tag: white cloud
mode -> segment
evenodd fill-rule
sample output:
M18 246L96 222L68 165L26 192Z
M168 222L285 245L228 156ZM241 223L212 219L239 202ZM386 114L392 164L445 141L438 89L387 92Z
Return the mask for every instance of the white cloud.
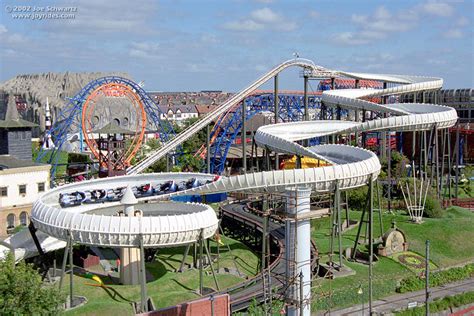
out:
M81 34L98 34L105 33L109 34L116 33L143 33L149 30L147 20L152 17L153 13L158 11L155 1L146 1L137 5L135 2L126 0L114 0L113 3L93 0L82 0L76 5L77 9L74 19L66 20L52 20L42 26L46 30L52 33L65 33L69 34L73 32Z
M223 25L224 28L229 30L246 32L251 31L258 31L262 30L269 29L277 30L286 32L295 30L297 27L296 23L275 12L269 8L265 7L265 8L255 10L250 13L249 17L234 21L228 22Z
M390 34L409 30L413 28L415 24L411 19L404 17L401 13L393 15L385 7L381 6L376 9L372 15L357 15L355 14L351 16L351 21L356 27L356 31L348 32L344 32L337 34L333 37L333 41L338 44L345 45L364 45L376 40L386 39Z
M159 43L153 42L133 42L130 44L130 48L129 53L130 57L141 58L159 58L160 56L160 47Z
M459 39L463 37L463 33L460 29L456 28L455 28L447 30L443 34L442 32L443 37L453 39Z
M314 10L310 10L309 12L309 16L312 18L318 18L322 15L320 13Z
M467 26L470 22L468 18L467 20L467 18L463 16L458 19L457 18L456 25L462 27Z
M274 2L274 0L255 0L260 3L269 4Z
M0 24L0 33L2 37L2 41L1 39L0 44L2 46L6 46L12 49L15 49L15 46L21 45L25 45L28 43L28 39L24 36L22 34L16 33L11 33L4 25Z
M430 1L429 2L422 4L420 7L424 12L430 14L443 17L448 17L453 15L454 11L453 7L449 4L444 2L440 2Z
M414 6L397 12L391 12L383 6L377 7L372 14L366 15L361 15L353 14L350 19L355 28L355 31L348 31L335 34L332 39L335 43L343 45L365 45L377 40L386 39L395 34L412 30L420 23L421 19L425 16L449 17L453 15L455 9L448 3L430 1L423 4ZM458 23L465 24L469 22L465 18L460 18ZM451 32L450 36L459 36L459 32Z
M224 28L229 30L236 31L256 31L264 29L264 25L262 24L249 19L245 19L247 20L242 20L229 22L224 24Z
M362 45L367 44L371 41L369 39L365 39L361 37L358 36L352 32L343 32L341 33L335 34L335 35L332 40L336 43L338 44L349 45Z
M280 16L268 8L263 8L251 12L250 17L251 15L251 18L258 22L265 23L275 23L279 21L280 17Z

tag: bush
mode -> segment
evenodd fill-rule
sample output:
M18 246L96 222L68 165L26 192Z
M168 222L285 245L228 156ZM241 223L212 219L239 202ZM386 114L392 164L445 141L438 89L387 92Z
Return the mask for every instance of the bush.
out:
M435 312L440 312L448 310L450 308L456 307L460 307L474 302L474 292L465 292L467 293L458 294L453 296L443 297L445 298L435 300L429 304L430 308L430 312L437 313ZM424 306L420 307L417 307L413 309L408 309L395 314L401 316L406 316L425 315L425 307Z
M64 297L56 287L49 285L44 285L39 274L31 265L27 264L22 261L15 266L13 256L9 253L5 260L0 260L0 315L58 315L61 311L61 305L64 301Z
M425 216L431 218L440 218L444 216L445 212L442 208L438 199L427 195L426 200L425 206L424 213L425 211Z
M445 284L462 280L469 278L474 276L474 264L469 264L465 266L453 268L446 270L441 271L430 274L430 286L433 287L440 286ZM397 289L397 292L402 293L415 291L423 289L425 286L425 279L418 276L411 276L400 281L400 285Z
M364 209L366 206L367 197L368 191L368 186L364 186L359 188L349 191L348 202L349 200L349 207L352 209L360 211Z

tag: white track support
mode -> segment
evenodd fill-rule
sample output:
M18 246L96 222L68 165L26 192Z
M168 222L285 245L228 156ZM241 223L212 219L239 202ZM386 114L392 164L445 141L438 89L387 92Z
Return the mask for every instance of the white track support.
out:
M294 316L298 315L302 316L309 316L311 311L311 244L310 219L298 220L298 217L310 211L310 201L311 189L304 187L298 187L294 188L287 188L286 193L287 198L286 203L287 214L290 219L286 221L285 233L286 268L286 272L288 283L287 297L295 303L288 306L287 315ZM301 292L299 276L302 274L302 279L303 288ZM303 301L303 309L299 304ZM298 311L303 310L302 315ZM300 296L302 292L303 297Z

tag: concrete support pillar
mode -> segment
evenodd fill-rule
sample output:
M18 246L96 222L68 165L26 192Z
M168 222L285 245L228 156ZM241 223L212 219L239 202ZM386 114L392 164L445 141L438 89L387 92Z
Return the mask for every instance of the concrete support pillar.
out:
M139 248L120 248L120 282L125 285L136 285L140 283L140 258L141 256ZM124 207L124 212L119 215L131 217L136 216L142 216L142 211L135 211L135 206L138 202L134 195L132 190L130 186L128 186L120 202Z
M140 248L120 248L120 283L126 285L136 285L140 283Z
M298 220L303 214L310 211L310 202L311 188L298 187L296 188L288 188L286 191L287 206L286 206L288 217L285 226L285 230L286 272L286 277L288 285L287 297L295 303L287 307L287 315L294 316L298 315L303 316L309 316L311 313L310 305L311 299L311 248L310 219Z

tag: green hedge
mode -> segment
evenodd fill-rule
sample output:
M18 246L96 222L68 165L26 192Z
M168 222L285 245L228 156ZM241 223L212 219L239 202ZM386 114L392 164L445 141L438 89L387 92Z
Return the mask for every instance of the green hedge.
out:
M448 310L450 308L455 308L474 303L474 292L468 292L435 300L429 304L430 312L434 313ZM425 315L425 307L419 307L402 311L403 312L396 313L396 315L405 316L412 316Z
M430 274L430 286L434 287L457 281L463 280L474 276L474 264L468 264L467 266L454 268L433 273ZM399 287L397 288L397 292L402 293L421 290L425 288L425 279L418 276L412 276L402 280Z
M430 196L429 195L426 199L425 208L424 210L426 217L433 218L441 218L444 216L445 212L442 208L440 203L438 199Z

